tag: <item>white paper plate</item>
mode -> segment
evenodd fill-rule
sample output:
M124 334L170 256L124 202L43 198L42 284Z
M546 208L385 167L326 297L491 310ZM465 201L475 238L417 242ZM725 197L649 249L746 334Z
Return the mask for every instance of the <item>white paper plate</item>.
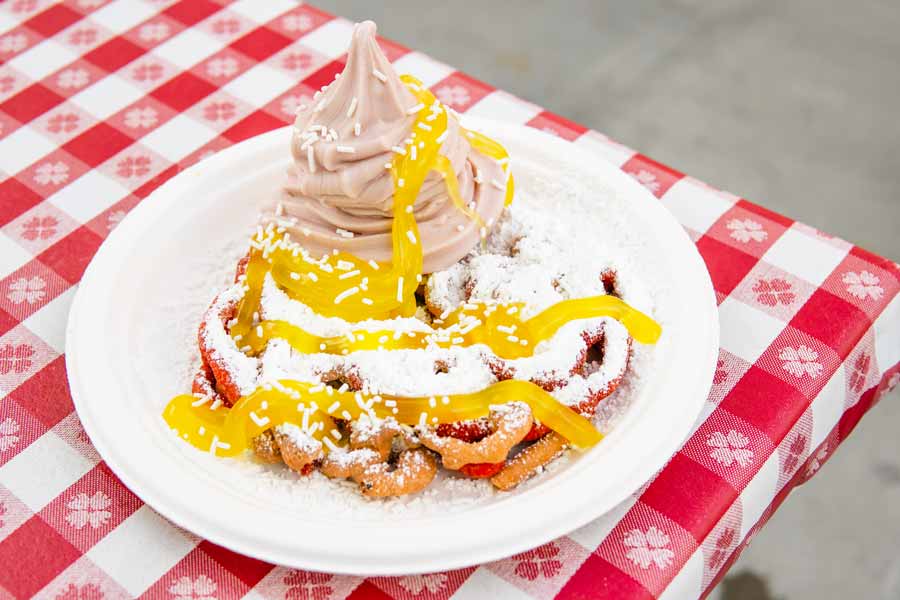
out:
M188 259L222 247L222 238L244 239L259 196L277 190L288 158L289 129L276 130L234 146L177 175L147 198L113 231L94 258L82 279L68 322L66 351L68 375L75 406L87 433L108 465L143 501L179 525L207 539L241 553L279 564L327 572L375 575L418 573L457 568L504 557L539 545L582 526L617 505L662 467L690 433L711 385L718 350L718 321L714 294L704 263L682 228L654 197L619 169L565 141L526 127L467 119L469 125L502 140L518 164L531 160L612 192L629 229L642 232L658 277L670 277L674 284L666 301L668 318L653 373L621 422L602 443L535 485L450 514L403 519L389 518L346 519L304 515L303 506L273 506L264 489L232 480L208 468L212 459L174 438L159 415L168 397L184 391L186 370L194 352L176 345L171 332L192 329L200 314L182 314L177 299L189 296L210 299L209 290L197 291L204 270ZM216 254L205 268L220 269L231 258ZM184 369L171 368L173 359Z

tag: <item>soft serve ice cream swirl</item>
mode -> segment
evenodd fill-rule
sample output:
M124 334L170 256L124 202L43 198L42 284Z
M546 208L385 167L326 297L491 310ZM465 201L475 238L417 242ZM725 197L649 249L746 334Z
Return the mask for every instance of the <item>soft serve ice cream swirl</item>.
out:
M369 21L356 25L344 72L315 99L313 105L297 115L292 142L293 161L282 197L262 208L262 223L277 222L313 254L326 254L335 249L378 261L390 261L392 249L391 232L394 184L389 167L397 149L402 149L415 134L413 125L420 106L376 43L375 24ZM456 119L451 117L439 152L449 160L456 174L461 198L480 216L481 222L471 219L452 203L442 176L436 172L428 174L414 204L414 215L421 234L425 273L445 269L466 255L480 241L483 225L493 223L503 210L505 191L497 182L505 182L506 174L497 161L472 149Z

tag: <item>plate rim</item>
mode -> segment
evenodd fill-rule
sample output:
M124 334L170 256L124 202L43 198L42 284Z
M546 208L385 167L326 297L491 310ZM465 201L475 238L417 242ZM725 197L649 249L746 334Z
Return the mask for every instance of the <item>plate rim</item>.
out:
M475 128L532 138L564 154L575 149L575 165L582 168L592 158L604 161L603 175L617 179L614 187L631 188L629 192L658 207L651 210L675 227L671 232L695 262L691 270L695 278L703 271L699 283L704 289L696 297L706 297L705 306L695 309L713 317L705 319L705 337L709 342L692 393L684 395L694 399L689 425L674 428L667 437L653 445L645 455L661 457L650 461L645 457L640 460L641 468L622 478L624 491L613 502L605 501L606 508L599 512L587 511L576 516L559 514L556 519L502 544L485 545L449 556L438 555L427 558L416 554L417 563L411 566L395 559L387 558L371 562L362 570L353 566L355 560L291 555L262 543L253 543L201 519L183 504L173 503L154 486L136 476L113 447L91 411L79 366L81 360L77 348L84 336L81 330L82 314L116 249L132 231L141 228L140 221L168 207L165 199L171 197L201 171L228 165L242 155L259 152L282 137L289 127L280 128L238 143L179 173L162 185L135 207L109 235L85 271L70 309L66 329L66 367L73 403L84 428L101 457L126 486L146 504L177 525L204 538L245 555L276 564L330 573L360 575L399 575L431 572L469 566L509 556L547 542L572 531L603 515L634 492L671 458L694 428L693 424L702 411L712 380L718 355L719 325L715 294L706 267L695 245L673 215L642 186L599 154L575 147L572 143L523 125L464 116L463 120ZM549 486L537 486L528 492L537 499L546 494L534 493Z

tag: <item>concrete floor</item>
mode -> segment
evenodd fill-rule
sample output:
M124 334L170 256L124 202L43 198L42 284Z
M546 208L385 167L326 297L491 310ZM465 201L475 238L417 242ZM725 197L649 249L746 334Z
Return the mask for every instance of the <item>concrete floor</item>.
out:
M589 126L700 179L852 241L895 260L900 260L900 122L896 112L900 87L900 3L895 0L793 0L789 2L742 0L701 0L518 2L407 0L379 3L364 0L317 0L320 7L355 20L375 18L383 34L569 118ZM719 600L900 599L900 394L896 391L881 402L816 478L795 492L748 549L713 596Z

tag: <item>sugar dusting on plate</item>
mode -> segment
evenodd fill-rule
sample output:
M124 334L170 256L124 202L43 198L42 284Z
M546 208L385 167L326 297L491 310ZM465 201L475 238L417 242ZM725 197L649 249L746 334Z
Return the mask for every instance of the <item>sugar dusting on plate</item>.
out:
M476 281L469 298L528 302L525 318L562 299L604 293L597 274L610 267L618 274L617 292L631 305L653 316L665 329L667 312L664 280L633 217L629 216L627 209L610 191L546 169L524 158L517 163L517 198L510 215L497 223L486 249L476 249L466 262L432 278L436 291L434 298L450 307L460 300L459 291L465 279ZM426 490L411 496L375 501L361 496L353 482L331 480L317 472L303 478L281 465L265 465L250 458L218 459L194 451L185 445L182 449L214 479L225 482L229 488L268 505L328 519L404 518L460 511L477 504L493 501L546 482L578 456L570 454L554 462L545 472L512 492L496 492L488 481L463 478L442 470ZM225 289L238 258L246 249L246 238L227 241L227 247L212 249L196 263L197 280L181 297L159 307L155 318L179 322L160 333L148 333L148 346L157 349L153 361L183 375L183 390L161 390L158 411L167 399L166 393L186 390L197 363L196 326L213 295L211 288ZM617 391L600 403L595 421L600 431L609 432L640 395L659 349L636 346L624 381ZM267 307L275 314L284 311L311 331L323 335L339 334L346 325L339 319L327 319L304 313L295 300L279 305L277 289L267 289ZM273 342L260 365L260 375L266 379L279 376L279 372L295 371L299 358L285 343ZM483 374L473 372L467 383L473 389L484 387ZM385 377L381 384L403 391L401 379ZM407 319L403 327L422 327L421 320ZM466 377L451 378L465 389ZM406 385L415 387L424 383L413 378Z

